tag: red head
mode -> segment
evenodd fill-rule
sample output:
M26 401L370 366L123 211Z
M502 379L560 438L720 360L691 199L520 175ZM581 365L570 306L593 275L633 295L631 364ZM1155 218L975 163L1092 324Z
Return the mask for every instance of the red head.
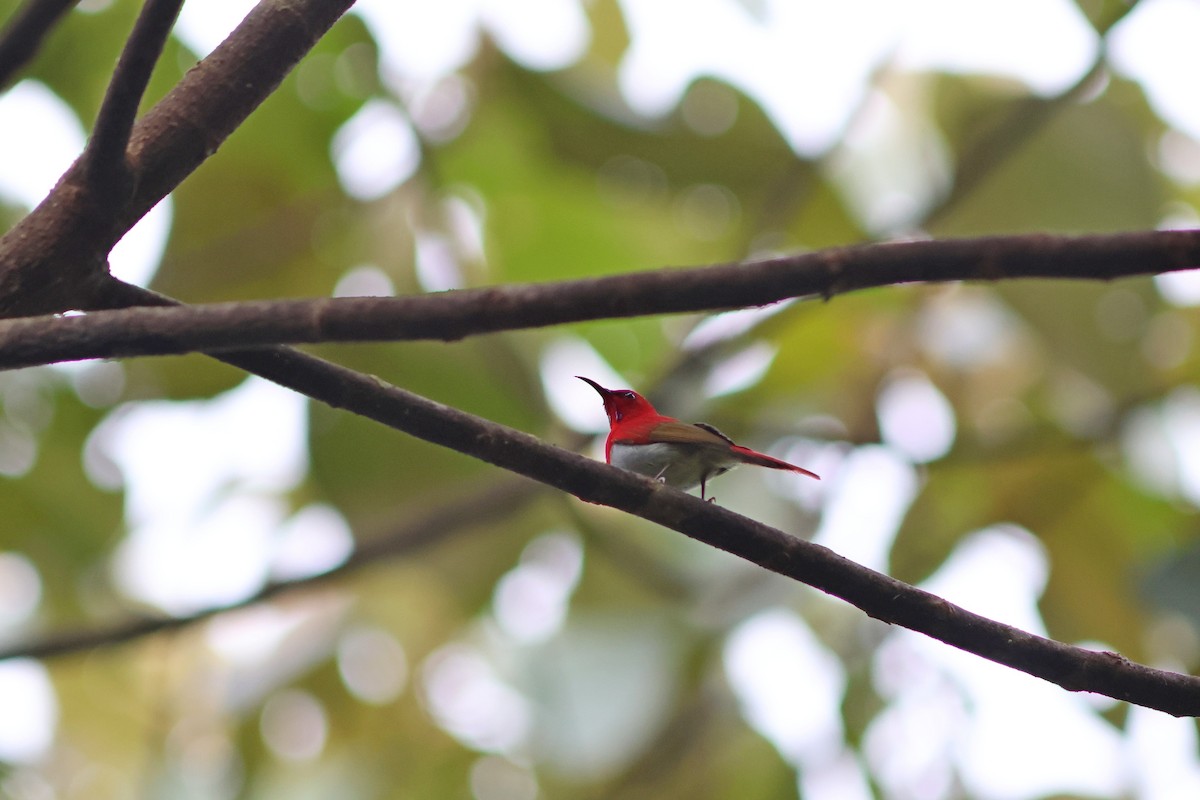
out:
M593 387L601 395L610 426L646 414L657 416L657 412L647 400L637 393L629 389L612 390L605 388L588 378L581 376L575 376Z

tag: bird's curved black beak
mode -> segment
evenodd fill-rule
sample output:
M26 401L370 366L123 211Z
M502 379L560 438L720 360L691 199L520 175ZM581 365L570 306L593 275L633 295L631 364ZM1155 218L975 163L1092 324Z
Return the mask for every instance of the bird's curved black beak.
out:
M605 388L594 381L586 377L577 375L576 377L590 385L603 397L605 397L611 394L611 390Z

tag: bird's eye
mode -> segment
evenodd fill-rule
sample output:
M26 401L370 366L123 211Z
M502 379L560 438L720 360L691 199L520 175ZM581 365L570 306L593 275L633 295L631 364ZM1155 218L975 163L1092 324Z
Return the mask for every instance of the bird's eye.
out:
M626 390L619 393L623 398L631 400L635 398L635 394L631 391Z

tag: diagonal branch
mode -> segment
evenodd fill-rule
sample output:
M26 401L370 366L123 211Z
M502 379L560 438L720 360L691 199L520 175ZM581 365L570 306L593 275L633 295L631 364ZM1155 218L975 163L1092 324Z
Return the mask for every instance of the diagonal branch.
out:
M834 295L858 289L901 283L1028 278L1108 279L1183 269L1200 263L1200 231L1150 231L1085 237L1023 236L891 243L827 250L757 262L637 273L563 282L488 288L395 298L351 298L246 302L170 308L126 308L131 304L166 303L149 293L114 282L98 304L123 308L74 317L18 319L0 323L0 370L77 359L224 350L269 344L341 341L457 340L471 335L584 321L762 305L795 297Z
M0 33L0 88L9 87L18 72L33 59L45 37L71 8L77 4L78 0L26 0L25 4L13 16Z
M1044 638L973 613L929 593L855 563L822 546L807 542L639 475L606 465L545 443L528 434L483 419L388 384L383 381L283 346L224 352L220 360L276 382L336 408L345 409L434 444L446 447L575 495L588 502L611 506L664 526L847 601L877 619L902 626L1073 691L1090 691L1180 716L1200 716L1200 678L1146 667L1112 653L1091 651ZM161 303L174 301L128 286L128 300Z

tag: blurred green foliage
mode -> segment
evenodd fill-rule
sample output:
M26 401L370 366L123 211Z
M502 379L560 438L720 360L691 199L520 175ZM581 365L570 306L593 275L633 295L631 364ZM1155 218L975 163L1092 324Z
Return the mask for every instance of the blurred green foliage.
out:
M54 756L36 768L63 796L354 797L519 797L533 774L543 797L794 797L796 770L749 724L725 678L721 652L728 633L759 610L781 606L795 611L847 665L846 734L855 746L884 703L867 672L882 633L871 620L643 522L545 493L514 516L497 520L480 508L480 526L312 593L278 601L281 612L310 613L265 662L236 663L220 653L207 626L48 662L61 709ZM1180 493L1154 488L1136 476L1121 450L1128 414L1152 408L1197 376L1195 315L1171 310L1148 278L1113 285L1023 281L995 286L900 287L793 305L718 344L683 350L697 318L600 322L453 343L321 347L321 354L442 402L577 447L544 395L542 356L558 342L583 341L670 412L707 418L751 445L796 440L835 463L854 446L878 442L877 394L894 374L925 374L954 408L958 434L950 453L916 469L920 485L890 554L892 574L914 583L930 577L968 534L995 523L1019 523L1041 540L1051 568L1041 610L1052 637L1102 641L1140 660L1196 660L1183 635L1165 652L1153 632L1182 618L1194 641L1197 620L1194 508ZM712 79L698 79L683 102L733 110L731 124L716 134L698 133L680 111L647 120L620 106L613 72L630 36L617 2L590 3L591 48L577 65L549 74L522 68L487 38L459 76L469 97L459 133L422 140L419 171L391 193L368 203L345 195L330 157L335 132L372 98L406 105L377 74L376 46L361 19L347 16L259 111L175 193L172 236L152 287L188 302L328 295L350 269L373 264L401 292L422 291L415 243L433 235L450 244L464 286L540 281L714 262L863 241L873 236L828 159L800 159L751 97ZM125 401L209 398L242 382L236 370L192 356L126 363L122 390L97 408L83 402L68 375L50 370L0 375L1 422L36 442L36 458L4 477L1 549L27 556L42 577L42 602L22 636L116 619L137 607L112 584L112 557L123 533L120 490L89 481L84 452L95 425ZM1115 77L1094 97L1062 107L928 231L939 236L1046 231L1084 232L1154 227L1172 204L1196 203L1196 188L1173 184L1146 156L1164 131L1135 86ZM360 540L379 535L441 505L460 503L497 477L494 469L333 409L310 407L308 475L285 498L291 508L322 501L339 510ZM526 742L510 764L436 717L422 688L432 656L468 642L527 703ZM583 563L564 627L544 642L505 642L493 617L497 586L547 533L579 542ZM882 73L874 90L883 96L920 85L926 102L902 109L935 132L953 168L992 126L1027 107L1024 88L979 77ZM92 119L137 4L119 0L94 13L70 13L26 74L49 85L84 121ZM408 688L378 706L353 695L338 669L337 642L356 625L388 632L404 648ZM328 725L321 755L296 762L279 759L260 734L265 704L289 686L318 699ZM968 298L1005 313L1008 327L993 356L956 364L928 342L934 313ZM820 525L820 508L782 495L761 476L722 477L721 502L806 537ZM758 377L728 396L708 397L703 386L731 357L759 344L776 354ZM173 41L156 73L149 99L163 95L195 57ZM1152 355L1155 322L1171 314L1183 344L1168 358ZM478 216L483 253L474 253L449 211L457 202ZM1089 3L1083 11L1103 29L1121 4Z

